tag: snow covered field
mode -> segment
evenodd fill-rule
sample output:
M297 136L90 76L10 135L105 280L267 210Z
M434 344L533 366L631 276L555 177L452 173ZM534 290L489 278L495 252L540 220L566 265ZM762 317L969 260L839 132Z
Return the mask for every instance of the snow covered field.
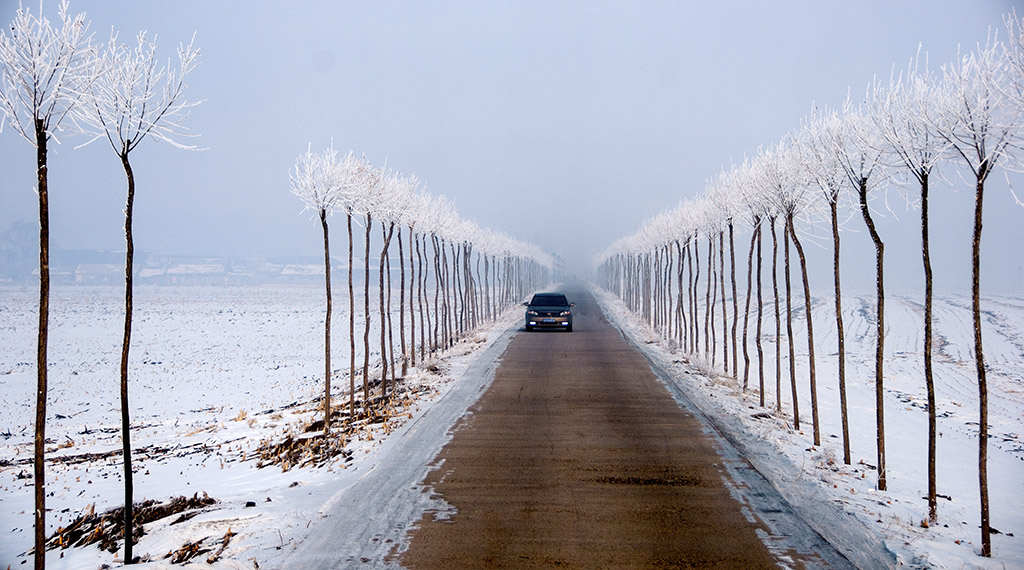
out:
M1024 300L1013 298L983 299L985 344L989 373L989 488L992 526L1001 532L993 535L993 559L978 558L980 529L977 458L978 404L969 298L943 297L935 299L937 350L934 356L938 419L937 473L939 500L939 525L923 529L920 523L927 518L927 413L922 358L923 304L908 295L889 295L886 304L885 402L888 492L875 491L874 339L873 292L852 291L844 299L852 465L843 465L835 350L836 336L832 299L817 299L813 305L822 447L813 448L805 331L794 318L801 429L793 431L785 333L783 337L782 416L765 417L758 403L756 368L751 373L748 393L742 393L734 380L724 375L704 376L608 293L599 294L606 311L738 446L749 452L752 462L811 520L821 500L852 514L881 536L903 565L932 568L1024 568L1024 407ZM764 344L766 359L766 403L771 411L775 402L774 337ZM769 304L765 306L765 329L775 331ZM749 353L756 366L756 352L751 339Z
M324 293L320 287L272 286L264 287L138 288L136 295L131 374L135 501L207 494L221 503L188 523L169 527L172 518L149 525L135 553L152 556L154 568L163 566L162 556L187 542L220 540L228 531L235 533L218 566L252 568L255 560L265 568L289 538L289 529L306 529L328 497L355 481L379 455L375 451L386 434L420 412L419 401L408 407L407 414L359 433L349 446L354 452L351 462L340 459L323 468L282 472L279 467L256 468L252 456L260 441L294 429L314 416L309 403L322 392ZM50 367L47 484L48 534L94 506L97 513L123 504L120 450L119 373L122 290L115 287L71 287L55 289L51 298ZM5 536L0 543L0 567L19 567L32 545L32 440L34 431L36 291L11 287L0 292L0 399L0 526ZM484 331L450 351L438 372L411 369L406 385L423 387L421 397L431 399L442 394L466 357L498 334ZM93 547L49 552L48 567L95 568L112 563L112 555ZM348 373L346 299L335 295L333 368L340 374ZM334 398L347 398L348 378L334 378ZM514 313L494 328L503 331Z
M421 397L394 419L359 432L351 442L352 461L339 458L325 467L282 470L277 467L257 469L251 455L260 441L286 432L313 417L309 402L321 392L323 293L317 286L222 288L141 288L137 292L132 374L136 501L206 493L219 502L189 521L171 526L174 517L148 525L135 553L150 556L149 568L171 567L163 555L192 541L215 547L231 532L230 542L212 568L282 568L328 509L396 452L396 446L432 406L446 397L475 398L480 390L452 391L482 350L505 338L521 315L517 310L451 351L436 372L412 370L406 384L425 387ZM731 379L702 375L608 295L599 295L609 314L695 402L811 520L822 503L852 514L879 536L907 567L982 568L1024 568L1024 452L1019 434L1024 423L1024 300L987 298L986 343L991 370L990 490L995 558L977 558L978 528L976 387L970 352L970 322L967 299L943 298L937 302L939 425L939 494L939 525L926 529L919 524L927 515L925 467L927 431L920 357L919 302L896 294L889 298L886 372L889 492L875 492L874 453L873 381L870 295L851 293L847 305L848 376L854 465L843 467L832 345L829 302L822 300L815 305L823 447L811 448L809 395L803 367L799 367L802 431L791 430L785 417L757 417L757 392L740 393ZM51 303L51 382L47 433L52 443L47 470L50 532L94 505L97 513L121 504L118 374L121 320L120 288L57 288ZM32 544L31 460L35 379L35 290L0 288L0 456L0 567L19 568ZM96 568L115 557L94 547L49 552L50 568ZM335 344L347 345L347 321L336 312ZM348 370L343 345L335 349L334 368ZM362 513L368 528L390 514ZM783 377L783 411L789 411L788 376ZM774 401L774 373L770 374L769 403ZM798 361L805 367L806 355L797 343ZM444 434L433 436L432 446L443 446ZM338 398L348 382L335 380ZM192 562L207 568L205 553ZM454 410L470 401L446 404Z

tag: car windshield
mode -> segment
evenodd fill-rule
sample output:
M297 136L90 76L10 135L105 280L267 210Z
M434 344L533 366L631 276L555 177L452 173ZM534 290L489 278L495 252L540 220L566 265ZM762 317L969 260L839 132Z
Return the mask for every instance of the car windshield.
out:
M569 306L569 304L565 296L561 294L538 294L533 297L530 306L559 307Z

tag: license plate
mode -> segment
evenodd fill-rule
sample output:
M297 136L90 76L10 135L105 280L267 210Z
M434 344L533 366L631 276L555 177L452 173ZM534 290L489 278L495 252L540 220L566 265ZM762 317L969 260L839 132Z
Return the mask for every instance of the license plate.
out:
M544 323L554 323L556 322L555 319L551 318L546 318L541 321Z

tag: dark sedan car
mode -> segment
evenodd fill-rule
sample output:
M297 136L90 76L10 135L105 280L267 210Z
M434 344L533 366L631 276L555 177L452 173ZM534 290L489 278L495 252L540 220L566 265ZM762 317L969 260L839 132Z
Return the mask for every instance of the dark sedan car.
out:
M569 302L563 293L536 293L529 303L523 303L527 307L525 319L525 327L527 331L543 328L564 330L571 332L573 328L573 320L572 309L575 305Z

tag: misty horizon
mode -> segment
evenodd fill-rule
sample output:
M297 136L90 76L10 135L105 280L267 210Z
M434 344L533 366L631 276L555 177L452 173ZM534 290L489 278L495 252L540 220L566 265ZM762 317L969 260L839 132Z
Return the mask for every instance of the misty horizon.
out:
M836 106L871 81L905 65L922 45L936 69L999 28L1012 2L994 2L980 6L872 2L851 6L821 6L807 1L785 7L737 5L696 6L661 3L638 7L584 3L501 3L478 6L405 4L378 6L319 3L301 10L254 3L243 12L209 3L116 6L94 0L73 1L71 12L85 11L97 41L104 41L112 26L126 39L142 29L157 37L159 57L166 59L195 33L201 57L185 96L202 102L186 122L202 152L188 152L150 140L133 153L137 181L136 248L161 255L200 255L254 258L318 255L320 230L288 188L288 173L307 146L365 153L372 163L419 176L431 194L448 196L462 217L560 255L571 274L589 278L593 257L653 216L703 192L706 181L797 127L813 104ZM124 183L120 163L103 140L79 149L85 138L66 134L50 147L51 237L54 248L123 251ZM1001 291L1021 291L1020 219L1024 212L1009 189L1020 186L1021 175L1000 171L990 179L983 250L983 287ZM938 286L956 290L968 283L971 185L952 164L939 168L947 183L936 183L933 208ZM11 250L18 224L37 224L33 149L10 130L0 133L0 244ZM917 215L893 188L878 208L889 254L888 276L893 286L919 284ZM844 279L864 279L871 266L870 244L859 220L851 219L844 234ZM826 228L802 228L811 240L809 255L827 257ZM343 217L332 218L334 248L344 247ZM0 5L0 17L10 21L16 7L13 2Z

